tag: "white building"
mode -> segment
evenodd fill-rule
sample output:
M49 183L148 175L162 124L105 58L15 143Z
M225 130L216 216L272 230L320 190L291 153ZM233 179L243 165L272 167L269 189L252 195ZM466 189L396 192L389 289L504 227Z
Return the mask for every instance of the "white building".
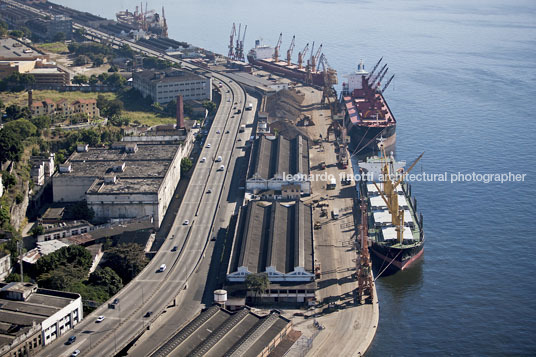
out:
M7 254L3 252L0 252L0 280L4 280L11 272L11 258L10 254Z
M16 282L7 284L0 284L0 322L7 331L14 331L15 337L19 337L16 331L24 331L29 327L41 326L40 338L35 338L29 349L37 350L39 345L46 346L79 323L83 317L82 300L80 294L38 288L36 284ZM0 348L4 350L4 344ZM8 342L3 340L0 342Z
M43 242L57 239L64 238L86 233L90 231L93 226L88 221L83 220L76 221L62 222L54 224L44 224L43 226L45 230L43 234L38 235L37 242Z
M250 159L246 183L246 191L253 193L257 193L269 190L282 191L283 186L294 185L298 185L302 194L310 194L311 190L308 142L304 137L298 136L292 140L288 140L282 136L278 136L275 140L269 140L262 134L254 143Z
M133 72L133 78L132 85L142 93L144 97L151 97L153 101L163 104L173 100L179 95L183 96L184 100L212 100L212 83L211 78L204 77L190 72L179 70L170 70L160 71L146 70L139 72Z
M155 228L159 227L167 209L181 175L180 168L181 159L188 155L191 143L182 144L177 142L158 143L154 142L121 142L113 145L109 148L91 148L87 151L75 152L53 177L53 202L72 202L86 200L89 207L94 210L96 218L111 219L125 219L149 216L153 217Z

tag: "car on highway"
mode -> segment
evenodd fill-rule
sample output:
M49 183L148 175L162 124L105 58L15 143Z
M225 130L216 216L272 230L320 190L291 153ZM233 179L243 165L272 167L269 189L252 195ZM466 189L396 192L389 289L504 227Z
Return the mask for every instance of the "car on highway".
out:
M147 311L145 315L143 316L146 318L150 317L152 315L152 311Z
M230 99L227 99L227 102L230 102Z
M219 134L222 132L219 130L217 130L216 133Z
M164 272L166 269L166 264L162 264L159 269L158 272Z
M74 341L75 343L76 337L77 336L72 336L64 343L67 345L69 345L73 343Z
M173 252L177 251L178 250L178 246L174 246L171 250Z
M101 315L102 316L98 316L97 320L96 318L96 323L101 323L105 318L105 317Z
M118 304L120 300L119 298L115 298L113 302L113 304Z
M189 220L185 220L183 223L183 225L188 225L189 224Z
M206 146L206 148L211 148L211 144L209 142Z
M71 357L75 357L79 355L80 354L80 350L76 349L78 350L73 351L71 355Z
M243 140L240 138L237 139L238 143L239 142Z
M226 130L225 134L229 134L231 132L228 130Z
M211 191L213 190L209 189L207 190L207 194L209 194L213 192Z
M203 158L199 161L202 163L204 163L206 161L206 157L201 157Z
M222 157L220 156L218 156L215 161L216 162L221 162L222 161Z
M221 165L218 170L219 171L223 171L225 168L225 166L223 165Z

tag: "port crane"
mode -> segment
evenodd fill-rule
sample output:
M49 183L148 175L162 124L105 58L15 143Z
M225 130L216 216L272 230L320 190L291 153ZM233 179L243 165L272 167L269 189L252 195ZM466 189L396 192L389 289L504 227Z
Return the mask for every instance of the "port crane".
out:
M366 78L367 81L371 78L375 71L377 69L381 62L383 58L384 57L381 57L373 68L369 75Z
M370 85L374 84L380 76L387 66L387 64L384 64L380 71L375 75L373 80L369 82Z
M282 41L282 34L281 32L277 43L275 47L274 52L273 59L274 57L274 63L278 61L279 57L279 52Z
M308 51L309 47L309 43L307 43L305 47L302 51L298 53L298 68L301 69L303 68L303 60Z
M234 37L236 33L236 27L234 22L233 24L230 36L230 43L228 47L229 48L228 57L231 59L235 58L234 57Z
M165 17L164 6L162 6L162 30L161 37L166 38L168 38L168 29L167 22Z
M322 47L323 45L321 44L314 55L312 50L311 57L311 67L313 71L314 71L317 66L318 61L319 63L320 54L321 56Z
M292 39L291 43L288 50L287 51L287 65L290 66L291 64L291 58L295 45L295 34Z
M247 29L247 25L245 25L244 31L242 35L242 39L240 39L240 35L238 36L240 41L239 42L238 50L236 54L235 55L237 60L244 61L245 57L244 56L244 45L245 37Z
M361 210L361 223L359 227L360 234L359 235L360 241L359 254L356 260L356 275L358 282L358 292L357 297L360 304L364 304L367 298L372 302L374 298L374 282L372 278L372 264L368 247L368 218L366 202L361 200L360 208Z
M373 84L373 89L375 89L375 90L381 87L381 83L383 79L388 71L389 67L388 66L382 74L381 74L379 78L375 84Z

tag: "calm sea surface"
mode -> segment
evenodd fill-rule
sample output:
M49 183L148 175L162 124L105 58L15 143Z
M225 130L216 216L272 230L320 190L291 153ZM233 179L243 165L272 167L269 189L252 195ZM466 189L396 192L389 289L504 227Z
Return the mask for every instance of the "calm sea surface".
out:
M439 173L514 173L527 174L524 182L490 183L413 182L413 192L423 213L427 240L423 259L408 271L377 280L381 308L379 329L368 356L460 355L536 355L536 169L536 84L536 4L533 0L521 1L378 1L335 0L315 1L292 1L162 0L156 3L149 0L149 9L165 5L170 37L225 54L232 22L248 23L245 48L249 49L257 38L262 37L265 43L274 45L280 32L285 34L281 52L285 53L292 35L296 35L295 55L309 42L323 43L325 53L331 66L338 70L340 83L362 58L368 69L383 55L396 79L385 95L397 120L397 157L412 162L423 150L426 154L414 172ZM134 9L137 1L74 0L56 2L110 18L119 10Z

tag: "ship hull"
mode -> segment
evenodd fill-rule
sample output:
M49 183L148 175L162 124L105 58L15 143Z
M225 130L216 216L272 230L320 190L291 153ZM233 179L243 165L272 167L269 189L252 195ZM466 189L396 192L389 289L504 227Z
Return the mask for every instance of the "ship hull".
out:
M401 249L392 247L374 242L371 247L371 251L378 259L382 261L382 267L388 267L392 271L406 270L410 266L423 255L424 250L424 246L423 242L413 247Z
M287 66L261 60L257 60L252 57L248 55L247 57L250 64L257 66L269 72L276 74L298 81L305 83L312 84L318 86L324 86L325 82L324 80L324 76L322 72L316 72L310 74L310 79L307 79L308 75L306 71L288 67Z
M376 127L361 125L350 123L347 127L347 132L350 139L349 149L352 155L373 155L379 153L379 146L378 148L379 139L383 138L383 143L386 153L395 152L396 144L396 124L385 127Z

